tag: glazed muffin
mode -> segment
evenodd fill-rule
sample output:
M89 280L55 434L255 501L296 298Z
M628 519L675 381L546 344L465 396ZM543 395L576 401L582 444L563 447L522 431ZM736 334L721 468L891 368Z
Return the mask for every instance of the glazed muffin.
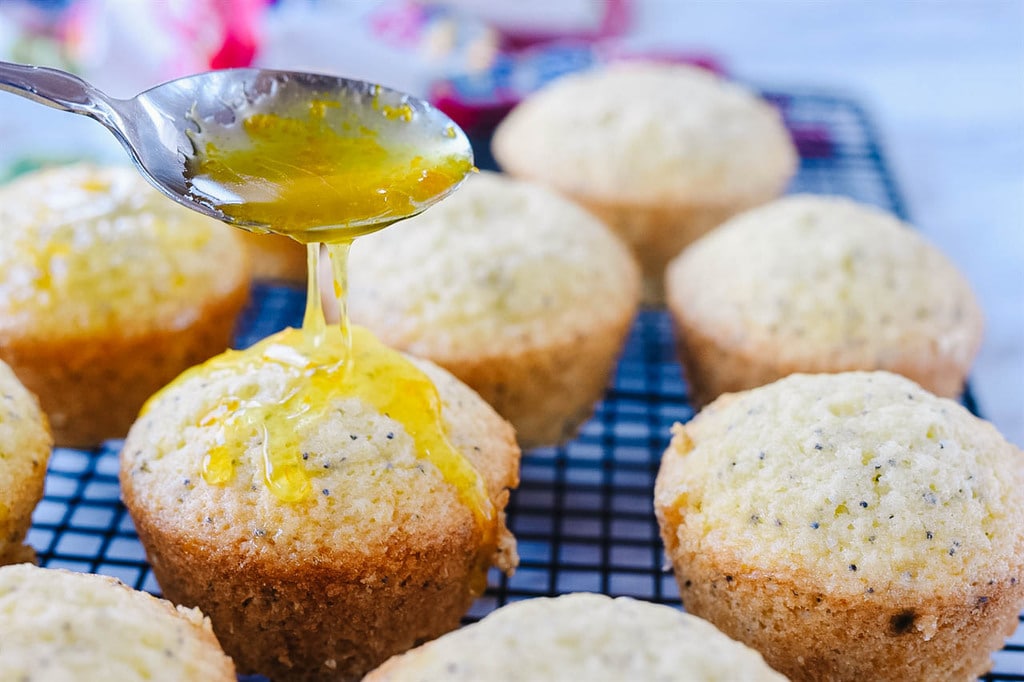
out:
M493 138L493 153L504 171L546 184L579 202L611 226L630 244L640 260L645 278L644 302L661 303L664 267L690 242L736 213L775 198L782 192L796 168L797 154L776 110L752 93L700 69L682 65L629 62L563 77L525 99L499 126Z
M430 362L405 360L357 328L351 365L322 370L310 364L295 342L301 331L287 330L241 352L232 351L186 373L151 400L125 441L121 463L122 493L163 593L176 603L199 607L211 618L215 632L241 672L259 672L275 680L354 680L395 654L452 629L486 585L486 570L493 564L509 572L517 562L514 540L503 522L508 489L517 485L519 453L511 427L472 391Z
M909 227L887 213L840 197L791 196L734 218L688 249L670 264L666 279L669 306L676 326L679 353L696 403L704 404L721 393L754 388L795 372L832 372L881 369L905 375L932 392L949 398L958 395L981 342L982 311L965 279L944 255Z
M234 666L219 646L208 621L197 609L180 608L146 593L135 591L114 578L20 565L0 568L0 677L6 680L75 680L160 681L203 680L235 682Z
M543 187L488 172L468 179L461 191L427 212L355 243L350 261L350 312L353 320L370 328L387 344L440 364L474 389L514 426L524 449L571 439L603 393L636 311L639 293L639 272L626 247L605 226L582 209Z
M52 442L47 423L35 397L24 388L7 365L0 360L0 565L34 560L34 551L23 543L30 526L32 513L43 494L45 478Z
M369 682L408 682L432 680L465 681L554 681L572 679L593 681L652 680L689 682L782 680L786 679L769 668L758 653L726 637L705 621L666 606L623 598L614 599L600 594L576 593L554 598L537 598L505 605L479 622L394 658L365 678Z
M231 229L169 201L146 183L134 169L77 165L33 173L0 188L0 355L41 402L59 445L91 446L107 438L123 436L146 398L185 368L227 348L235 318L247 298L249 279L245 248Z
M952 401L933 396L905 378L886 372L856 372L839 374L795 375L764 387L720 397L686 426L677 426L656 480L655 509L686 609L761 652L771 666L795 680L970 680L990 669L990 655L1015 628L1024 599L1024 472L1022 454L993 428Z

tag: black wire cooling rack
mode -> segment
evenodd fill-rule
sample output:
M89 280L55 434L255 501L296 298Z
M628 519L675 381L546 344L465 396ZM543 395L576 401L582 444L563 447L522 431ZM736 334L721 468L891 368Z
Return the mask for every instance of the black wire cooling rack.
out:
M466 620L477 619L510 600L582 590L629 596L679 606L678 592L670 571L664 570L664 558L652 506L652 488L661 454L668 443L670 425L692 417L680 368L675 361L669 320L663 311L641 311L606 396L577 439L562 447L537 449L524 456L520 488L512 496L508 512L508 523L518 539L521 565L510 579L493 572L487 592L472 608ZM117 479L119 441L94 451L56 449L51 461L44 500L38 506L28 540L36 548L42 565L113 575L135 588L160 593L120 497ZM815 93L768 95L781 108L802 156L800 170L791 190L797 192L841 194L888 209L905 219L906 210L884 160L874 128L858 104L845 98ZM260 283L240 324L237 345L246 346L268 334L302 320L303 291ZM1018 628L1004 650L995 655L995 669L982 680L1024 681L1024 628ZM477 140L478 166L493 167L486 140ZM977 411L969 392L964 403Z

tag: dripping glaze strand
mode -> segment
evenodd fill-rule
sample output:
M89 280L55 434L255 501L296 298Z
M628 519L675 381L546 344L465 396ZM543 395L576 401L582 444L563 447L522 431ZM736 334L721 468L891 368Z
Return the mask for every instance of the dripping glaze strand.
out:
M401 354L383 345L365 329L349 327L346 302L348 250L353 239L415 213L418 206L452 190L473 167L467 154L423 154L431 145L391 144L375 130L346 114L338 102L317 99L295 116L255 113L241 120L244 135L224 138L232 141L223 145L215 134L195 133L196 158L188 165L193 187L206 192L205 198L233 218L273 225L270 230L308 244L307 305L301 330L287 329L244 350L227 352L180 376L175 385L194 375L223 372L244 373L269 365L283 378L281 392L273 400L242 395L225 396L198 419L197 427L215 429L215 441L202 462L202 479L210 485L227 485L233 480L239 457L257 447L265 485L280 501L296 504L308 499L312 490L311 474L302 457L301 440L329 410L345 399L357 398L399 423L414 440L418 456L434 465L485 529L486 544L493 546L497 515L478 470L448 441L438 391L426 375ZM341 315L337 326L325 323L319 282L320 242L327 243ZM414 113L409 107L375 107L383 120L412 122ZM455 137L451 128L442 137Z

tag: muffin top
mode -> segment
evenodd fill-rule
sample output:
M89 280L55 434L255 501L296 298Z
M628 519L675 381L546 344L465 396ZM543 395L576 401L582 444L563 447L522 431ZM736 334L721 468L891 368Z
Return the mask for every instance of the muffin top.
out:
M487 172L469 178L462 189L427 212L355 242L350 261L350 311L353 319L370 327L391 345L438 360L505 353L568 340L633 314L639 295L639 271L627 248L599 221L578 206L539 186Z
M625 598L614 599L600 594L578 593L554 598L535 598L504 606L482 620L394 658L366 678L368 682L405 682L433 680L538 680L684 680L694 682L786 679L769 668L757 652L727 637L708 622L669 607Z
M838 197L800 195L784 198L735 217L692 245L671 263L666 278L669 303L673 311L726 346L755 352L767 343L780 362L798 362L808 369L869 369L892 366L897 357L939 356L967 368L980 345L981 311L966 280L943 254L903 223L885 212Z
M776 110L747 90L692 66L629 62L562 77L527 98L506 117L495 133L492 151L503 168L515 175L537 180L568 193L608 202L664 203L669 206L734 202L748 196L779 193L794 173L798 156Z
M509 569L516 561L514 542L497 510L518 480L519 451L511 428L476 394L445 371L426 361L380 362L381 354L399 354L382 346L364 330L355 329L351 367L321 368L297 351L299 330L285 330L244 351L230 351L187 372L151 399L127 437L122 454L121 482L134 517L144 510L146 521L199 546L229 548L248 561L260 561L269 574L277 567L286 575L294 569L295 557L352 567L358 580L374 578L358 572L360 561L391 554L396 544L414 551L418 543L452 542L480 531L490 548L483 560ZM366 379L349 392L349 372ZM430 412L439 413L437 426L430 421ZM409 426L408 418L428 420Z
M245 247L231 229L172 202L149 185L134 169L127 167L99 167L83 164L41 171L20 178L0 188L0 334L49 340L99 334L115 330L126 336L159 327L177 329L189 325L202 309L203 301L221 298L237 289L248 276Z
M32 681L55 680L224 680L235 680L234 665L221 649L208 621L198 609L184 608L131 589L114 578L46 569L23 564L0 568L0 666L4 679Z
M0 360L0 531L7 528L9 514L29 516L38 498L37 484L27 489L28 481L40 481L48 462L52 441L46 419L36 399L18 380L7 364ZM0 532L0 563L8 556L16 555L20 550L20 538L13 547L6 533Z
M676 426L656 484L656 508L690 550L729 556L756 576L807 575L822 589L836 594L879 593L893 595L962 589L984 579L1001 579L1018 575L1024 556L1024 463L1020 452L986 422L979 420L951 400L935 397L907 379L887 372L853 372L840 374L794 375L761 388L720 397L685 426Z

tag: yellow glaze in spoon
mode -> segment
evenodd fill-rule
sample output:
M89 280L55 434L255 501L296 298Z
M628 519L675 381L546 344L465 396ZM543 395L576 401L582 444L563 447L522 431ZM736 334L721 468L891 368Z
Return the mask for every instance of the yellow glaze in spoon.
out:
M471 166L472 152L466 136L443 113L422 100L371 83L327 75L265 69L226 69L197 74L164 83L126 100L112 98L72 74L49 68L0 61L0 89L48 106L93 118L110 130L121 143L142 175L166 196L198 212L256 231L285 231L304 241L315 241L308 233L345 227L349 238L418 212L452 192ZM330 189L327 194L316 190L317 183ZM320 241L335 240L327 234Z
M229 216L234 224L287 235L303 243L346 241L414 215L453 190L473 168L471 154L451 125L438 130L417 128L417 115L407 103L398 108L380 104L375 98L371 107L350 107L335 99L317 99L294 106L284 113L253 113L228 126L206 121L191 135L196 152L186 165L190 190L194 198Z

